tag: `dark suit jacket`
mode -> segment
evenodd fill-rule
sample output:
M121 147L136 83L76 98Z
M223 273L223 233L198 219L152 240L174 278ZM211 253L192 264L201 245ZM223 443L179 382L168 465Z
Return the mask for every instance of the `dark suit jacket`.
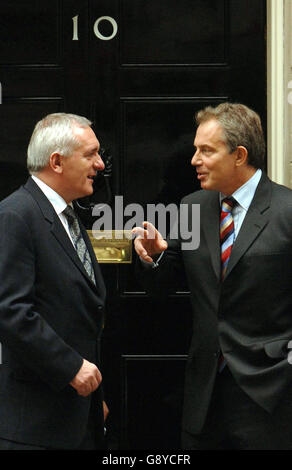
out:
M53 207L30 177L25 185L0 203L0 338L3 356L0 368L0 437L21 442L43 446L69 448L78 446L85 434L90 403L93 396L81 397L69 384L80 368L83 358L99 365L98 344L102 327L105 296L105 288L101 273L85 230L83 234L92 258L96 279L96 287L89 278L68 236ZM101 389L98 388L95 397L101 406Z
M292 408L292 365L286 360L289 352L288 344L292 337L292 191L271 181L263 174L245 219L233 247L224 281L220 281L219 202L218 192L201 190L185 197L181 202L188 205L191 218L191 204L200 204L201 217L200 230L200 247L195 251L181 251L181 240L169 240L169 246L157 269L140 269L140 274L146 289L153 293L162 287L169 288L172 280L177 277L178 270L182 268L185 272L190 290L193 313L193 334L187 363L185 389L183 428L192 433L200 432L204 423L217 372L218 357L221 350L236 381L251 398L269 412L273 412L288 389L291 393L290 403Z

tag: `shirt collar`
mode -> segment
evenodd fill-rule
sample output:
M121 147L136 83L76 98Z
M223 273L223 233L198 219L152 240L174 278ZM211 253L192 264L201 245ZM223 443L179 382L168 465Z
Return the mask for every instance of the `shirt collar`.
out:
M250 179L235 191L232 195L239 205L243 207L247 211L250 205L255 193L256 189L261 178L262 170L258 169ZM226 196L222 193L220 193L220 204Z
M63 212L63 211L67 206L67 204L63 198L55 191L49 186L37 177L34 175L32 175L32 178L42 191L48 199L53 206L55 210L58 215Z

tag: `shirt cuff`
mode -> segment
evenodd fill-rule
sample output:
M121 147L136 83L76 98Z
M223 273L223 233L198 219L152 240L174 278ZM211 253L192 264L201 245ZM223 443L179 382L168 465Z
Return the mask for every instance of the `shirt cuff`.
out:
M151 269L156 269L159 265L160 260L161 260L164 253L164 250L159 256L157 260L152 262L148 262L143 259L140 256L140 259L142 263L145 267L148 266L148 267L150 266L153 268Z

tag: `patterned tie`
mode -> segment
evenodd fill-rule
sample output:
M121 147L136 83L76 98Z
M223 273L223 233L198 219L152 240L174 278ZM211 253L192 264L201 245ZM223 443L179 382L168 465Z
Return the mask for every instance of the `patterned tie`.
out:
M221 277L223 281L226 272L227 266L230 256L232 248L234 241L234 223L232 215L232 210L236 203L236 199L232 198L226 198L222 200L221 212L220 219L220 234L221 256ZM224 357L221 352L219 357L218 364L218 368L219 374L223 370L226 364Z
M234 240L234 223L232 215L232 210L236 203L235 199L231 197L232 198L226 198L222 200L221 214L220 219L220 233L221 255L221 272L222 280L224 279Z
M80 259L83 264L86 271L94 284L96 284L95 277L91 260L89 253L81 232L78 220L74 211L71 206L68 205L63 212L67 219L68 220L69 230L74 244L78 255Z

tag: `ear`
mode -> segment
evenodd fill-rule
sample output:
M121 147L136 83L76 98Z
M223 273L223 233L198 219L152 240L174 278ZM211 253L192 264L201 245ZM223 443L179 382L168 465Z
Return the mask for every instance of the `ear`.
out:
M49 164L52 170L57 173L61 174L63 171L63 157L60 153L56 152L55 152L50 155Z
M248 150L243 146L238 146L236 150L236 158L235 162L236 166L241 166L248 163Z

